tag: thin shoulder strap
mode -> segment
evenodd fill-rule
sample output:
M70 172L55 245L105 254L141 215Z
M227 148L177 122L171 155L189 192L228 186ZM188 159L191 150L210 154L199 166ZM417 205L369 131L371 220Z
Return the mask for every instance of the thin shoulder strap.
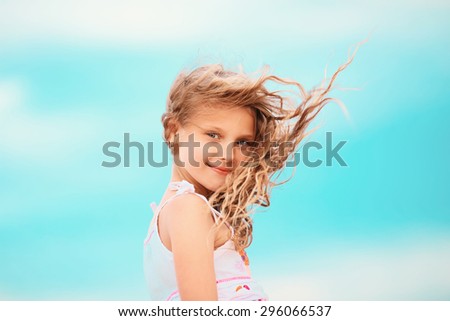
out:
M177 196L182 194L175 194L166 200L159 208L155 202L151 202L150 206L153 212L153 216L149 226L146 239L144 240L144 244L148 244L147 243L150 239L153 233L152 230L155 226L159 213L164 206L171 200Z
M195 192L194 186L190 183L184 180L178 182L170 182L168 187L172 190L177 190L176 194L168 198L161 206L157 207L156 203L152 202L150 205L154 213L154 217L151 224L155 221L161 210L168 202L181 195L190 193L196 195L206 202L208 206L213 213L213 215L216 225L218 222L218 217L222 217L221 213L212 207L204 195L199 194ZM231 231L233 238L234 234L234 229L230 226L228 222L224 222Z

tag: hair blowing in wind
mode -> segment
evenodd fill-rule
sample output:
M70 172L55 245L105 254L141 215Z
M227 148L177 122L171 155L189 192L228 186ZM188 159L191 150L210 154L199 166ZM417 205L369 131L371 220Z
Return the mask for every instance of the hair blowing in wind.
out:
M248 108L254 112L256 123L255 146L249 147L250 161L230 173L226 178L225 184L215 191L209 193L208 200L213 207L222 214L223 219L217 228L226 222L234 229L234 243L238 251L247 248L252 242L253 221L251 215L257 206L269 207L271 188L289 181L277 182L276 179L286 166L286 162L293 156L303 139L311 133L306 130L319 113L329 102L334 101L346 111L345 106L337 99L329 96L337 77L352 61L360 45L367 40L362 40L346 62L340 66L327 83L326 75L321 84L308 91L298 82L268 74L267 66L263 67L259 76L253 77L241 71L226 70L221 64L210 64L199 67L189 72L183 71L178 74L171 88L168 96L166 110L162 117L165 141L169 143L169 136L173 134L175 122L183 125L198 113L203 112L198 108L213 108L217 104L230 106L230 115L234 107ZM266 86L272 82L276 85L295 86L302 101L298 103L282 93L288 91L270 90ZM176 153L176 147L170 144L172 154Z

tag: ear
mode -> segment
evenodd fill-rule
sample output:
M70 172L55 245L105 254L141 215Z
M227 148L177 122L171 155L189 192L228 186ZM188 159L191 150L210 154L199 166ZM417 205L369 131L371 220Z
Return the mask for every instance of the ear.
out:
M173 119L169 121L169 122L167 125L167 130L169 134L168 137L168 142L173 142L175 138L176 133L177 133L181 126L180 126L179 122Z

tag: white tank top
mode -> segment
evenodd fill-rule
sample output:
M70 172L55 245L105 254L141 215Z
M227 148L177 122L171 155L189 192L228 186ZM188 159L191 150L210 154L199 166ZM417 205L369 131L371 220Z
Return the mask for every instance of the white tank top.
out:
M169 182L169 188L173 190L177 190L176 194L171 197L158 207L152 201L151 206L154 212L153 218L149 227L147 236L144 242L144 255L143 259L145 279L147 284L151 300L160 301L177 301L181 300L177 286L173 255L164 245L159 236L157 220L160 211L169 201L180 195L187 193L195 194L205 201L211 209L216 223L221 214L212 207L204 196L195 192L194 186L190 183L184 180L180 182ZM266 301L268 298L261 286L253 280L250 274L249 262L245 251L237 252L231 239L225 243L214 251L214 265L219 301L246 300ZM228 225L234 235L233 229Z

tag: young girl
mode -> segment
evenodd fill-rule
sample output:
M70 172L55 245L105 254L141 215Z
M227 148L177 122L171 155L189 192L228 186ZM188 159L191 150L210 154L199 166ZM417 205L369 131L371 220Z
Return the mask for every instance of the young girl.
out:
M174 160L171 179L159 205L151 204L154 214L144 244L144 269L151 300L269 300L263 289L251 276L248 259L245 250L252 242L252 214L256 205L269 207L270 188L283 183L275 183L272 178L284 168L287 161L306 135L305 130L318 113L332 98L326 97L337 75L351 63L358 47L353 54L335 73L327 87L306 92L299 83L266 74L254 79L242 72L227 71L219 64L204 65L188 73L180 73L172 86L168 96L166 110L162 117L165 140L169 146ZM265 85L269 80L279 84L298 86L303 99L300 105L289 105L290 100L280 95L278 91L269 91Z

